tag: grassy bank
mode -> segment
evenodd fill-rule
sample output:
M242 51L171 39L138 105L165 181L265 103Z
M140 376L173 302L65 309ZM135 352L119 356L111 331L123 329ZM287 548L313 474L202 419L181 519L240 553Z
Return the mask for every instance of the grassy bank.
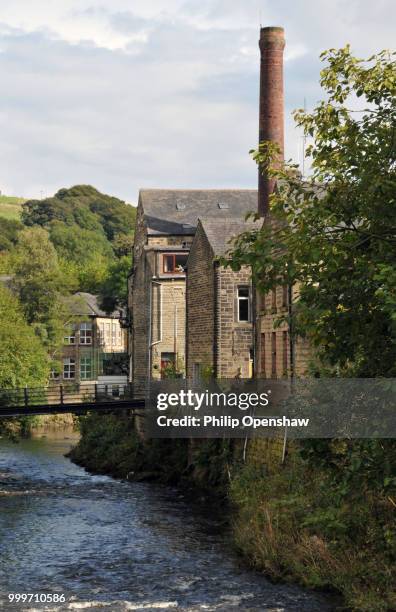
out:
M228 466L231 460L232 450L229 444L214 440L198 444L192 450L188 440L152 440L144 442L136 435L133 418L127 416L91 414L80 418L80 429L81 437L78 444L70 453L71 460L95 473L100 473L131 480L147 480L160 482L166 484L175 484L210 491L218 497L225 497L229 476Z
M73 460L93 472L105 473L118 477L187 485L227 500L230 509L235 543L241 553L253 567L275 580L294 581L311 588L329 589L341 594L348 609L360 611L396 610L395 582L396 537L394 519L396 507L393 490L395 482L389 476L394 468L395 450L391 442L357 443L309 443L291 448L284 467L277 462L270 468L263 462L249 459L249 446L246 463L240 441L199 440L190 445L187 440L154 440L143 442L135 434L133 418L109 415L90 415L81 419L81 440L71 454Z
M235 544L254 567L275 579L295 581L310 588L327 588L341 593L349 610L365 611L396 610L395 528L395 507L391 496L384 495L360 482L361 486L349 488L335 470L312 465L296 453L284 467L271 473L257 466L244 465L230 485L230 496L235 510L234 521Z
M8 219L15 220L19 220L21 215L22 205L25 201L23 198L21 198L10 196L0 195L0 216Z

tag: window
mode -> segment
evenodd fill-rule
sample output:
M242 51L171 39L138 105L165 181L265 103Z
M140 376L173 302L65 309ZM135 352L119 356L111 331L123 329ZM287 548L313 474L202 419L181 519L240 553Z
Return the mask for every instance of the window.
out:
M271 299L272 303L271 308L272 306L272 312L275 313L277 309L277 298L276 289L272 289L271 294Z
M283 372L284 376L287 376L288 366L288 332L283 330L282 334L283 352Z
M117 334L116 323L114 320L112 323L112 344L115 345L117 344Z
M67 330L67 334L64 337L64 344L67 345L74 345L75 343L75 329L73 326L69 326Z
M99 335L100 343L102 346L105 342L105 327L103 321L99 326Z
M197 363L199 362L193 364L193 380L195 381L199 381L201 377L201 363Z
M261 354L261 373L265 379L266 376L266 344L265 346L266 340L266 335L265 333L261 333L261 342L260 346Z
M272 332L271 337L271 349L272 367L271 374L272 378L276 378L277 376L277 357L276 336L276 332Z
M88 345L92 344L92 324L90 323L81 323L80 328L80 344L84 345Z
M110 342L111 328L110 323L106 323L105 326L105 342L106 344L110 344Z
M282 300L282 306L283 308L287 308L288 304L288 289L289 289L287 285L285 285L284 287L283 285Z
M237 294L237 317L238 322L249 322L250 318L250 304L249 287L239 287Z
M83 380L87 380L92 379L92 361L91 357L81 357L80 362L80 379Z
M63 362L63 378L66 379L74 379L75 377L75 359L71 358L65 358Z
M187 262L188 254L163 254L163 263L162 270L164 274L184 274L184 268Z
M176 356L174 352L161 352L161 378L167 378L171 376L175 373L176 369Z

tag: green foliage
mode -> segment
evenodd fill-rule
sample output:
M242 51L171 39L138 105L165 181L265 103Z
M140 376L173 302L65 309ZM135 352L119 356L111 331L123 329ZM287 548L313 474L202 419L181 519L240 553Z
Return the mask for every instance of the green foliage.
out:
M374 486L369 465L376 454L371 451L366 454L356 451L351 456L341 442L334 442L334 463L320 460L317 451L313 462L296 448L285 466L270 470L264 465L248 462L234 477L230 486L230 496L235 509L234 532L238 546L256 568L277 579L296 580L305 586L335 589L341 593L349 610L366 611L394 609L396 601L395 583L396 537L394 523L395 502L394 491L388 482L385 488ZM383 449L378 449L382 442L368 441L378 443L377 465L375 469L380 468L380 456L395 467L395 451L386 442Z
M57 253L49 238L47 231L39 227L27 228L20 233L16 247L13 253L13 266L14 272L13 285L18 294L27 321L34 326L37 335L41 337L43 343L48 347L53 347L58 345L63 334L63 323L65 314L62 307L60 296L68 290L61 273Z
M396 120L396 69L395 54L384 51L366 61L354 58L347 48L325 52L321 57L328 62L321 74L321 82L327 97L310 113L297 111L295 118L312 142L307 151L312 159L313 174L309 180L303 181L292 164L274 168L277 151L268 143L263 143L253 157L262 169L278 179L278 188L271 201L271 214L261 230L241 235L231 256L231 266L237 269L244 264L251 265L256 284L264 293L277 285L296 284L300 287L300 297L294 309L294 328L300 335L309 337L322 363L342 375L365 376L396 376L395 296L396 229L396 147L394 135ZM359 98L360 108L351 108L356 102Z
M50 239L61 259L67 263L68 271L74 281L73 284L86 291L95 293L99 290L108 274L108 268L114 260L113 250L102 229L98 231L84 229L75 224L69 225L59 222L52 222L49 227Z
M80 185L67 189L60 189L53 197L42 200L29 200L23 204L22 221L27 225L40 225L46 228L51 222L58 221L70 225L76 224L83 229L97 231L102 229L109 240L113 241L119 234L126 235L133 232L136 212L133 207L118 199L101 193L93 187L88 185Z
M50 365L47 353L33 329L27 322L18 299L8 290L0 286L0 388L16 388L26 386L44 386L48 381Z
M100 288L101 304L103 310L110 313L114 311L117 306L126 307L127 303L128 285L128 276L131 270L132 260L131 256L124 255L109 265L106 278L102 283Z
M168 440L152 440L148 443L141 440L134 429L134 418L115 415L90 414L80 418L81 437L79 443L70 453L71 458L77 463L82 465L93 472L106 473L119 477L138 478L144 480L156 480L169 483L178 481L187 466L188 456L188 446L186 440L173 440L171 446Z
M16 243L19 231L23 228L23 224L19 221L15 219L9 219L0 217L0 251L10 250Z
M59 256L61 268L65 273L69 283L73 284L76 290L101 293L110 310L110 304L121 304L125 301L126 287L121 287L121 283L126 279L126 256L131 257L136 209L118 199L101 193L89 185L80 185L67 189L60 189L53 197L42 200L31 200L26 202L23 207L22 219L26 226L41 226L49 231L50 238Z

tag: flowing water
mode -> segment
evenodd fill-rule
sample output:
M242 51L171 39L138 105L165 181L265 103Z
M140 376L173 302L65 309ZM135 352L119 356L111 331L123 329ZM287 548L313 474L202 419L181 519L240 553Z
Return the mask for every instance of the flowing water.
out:
M324 611L334 609L325 598L292 586L273 585L262 576L243 567L228 545L219 528L218 518L195 507L175 489L148 484L117 481L105 476L90 475L64 457L71 444L70 440L48 437L23 441L17 444L0 439L0 608L6 610L78 610L82 609L112 611L133 610L234 611ZM9 603L8 593L65 594L65 603Z

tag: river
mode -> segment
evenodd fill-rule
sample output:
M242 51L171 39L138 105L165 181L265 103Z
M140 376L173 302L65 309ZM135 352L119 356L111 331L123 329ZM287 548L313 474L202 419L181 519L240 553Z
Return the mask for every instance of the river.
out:
M63 456L70 448L71 440L64 436L49 435L38 439L24 440L16 444L0 439L0 608L6 610L76 610L85 609L115 612L127 610L163 610L231 612L235 610L279 612L288 611L308 612L333 610L326 598L293 586L272 584L262 576L243 567L228 545L219 528L218 518L192 505L178 490L151 484L123 482L104 476L90 475ZM27 603L8 603L8 593L65 594L65 602L53 604Z

